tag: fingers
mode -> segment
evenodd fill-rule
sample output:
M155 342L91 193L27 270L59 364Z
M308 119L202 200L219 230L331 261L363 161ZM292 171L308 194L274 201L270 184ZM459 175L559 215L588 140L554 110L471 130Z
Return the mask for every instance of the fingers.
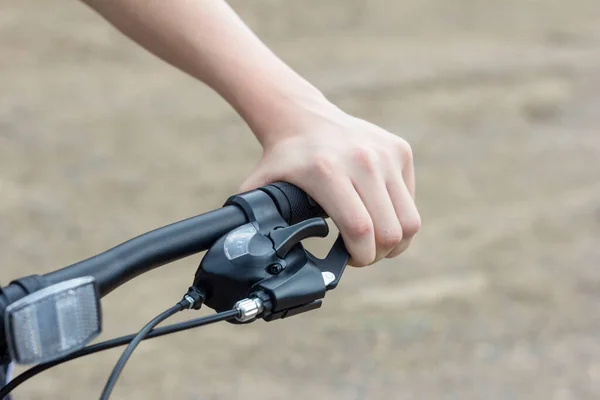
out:
M411 197L414 199L415 197L415 180L414 163L412 149L410 145L404 140L400 138L400 144L397 150L397 155L401 163L403 184L405 184Z
M349 179L340 178L328 182L318 181L319 183L327 185L328 189L324 190L307 186L306 191L311 194L315 201L320 204L337 226L343 238L347 249L351 257L349 264L358 267L369 265L373 262L376 256L376 251L373 222L362 200Z
M387 185L387 190L395 211L396 216L402 229L402 240L387 254L386 258L394 258L403 252L409 247L410 243L419 230L421 225L421 219L414 201L413 196L405 182L400 175L389 181Z
M351 257L349 264L355 266L365 266L370 264L376 259L376 250L373 223L369 214L361 198L347 175L340 172L341 166L331 162L323 157L316 157L310 164L303 158L299 160L287 158L287 169L294 172L287 173L280 165L279 174L271 175L267 171L275 169L270 162L261 162L252 174L241 186L242 191L251 190L275 180L280 179L294 184L306 191L326 212L338 228L344 240L345 245Z
M375 262L385 257L395 248L400 244L403 238L403 231L394 206L391 199L383 176L381 173L382 169L381 162L376 158L376 154L371 154L368 152L362 152L356 155L354 177L354 185L372 220L374 228L374 237L376 245L376 252L375 257L371 262Z
M397 145L386 158L384 154L363 149L355 152L353 159L355 167L352 174L354 185L364 204L373 222L376 247L376 258L371 262L375 262L385 257L393 258L405 251L420 228L421 220L414 201L415 185L412 150L406 141L400 140Z
M320 204L339 229L351 257L350 264L358 267L369 265L383 258L393 258L405 251L420 227L421 220L414 201L415 182L412 152L407 142L395 139L389 146L355 146L336 155L335 149L316 153L313 146L307 146L309 152L272 151L264 157L251 175L241 186L242 191L251 190L276 180L283 180L295 184L307 192L316 202Z

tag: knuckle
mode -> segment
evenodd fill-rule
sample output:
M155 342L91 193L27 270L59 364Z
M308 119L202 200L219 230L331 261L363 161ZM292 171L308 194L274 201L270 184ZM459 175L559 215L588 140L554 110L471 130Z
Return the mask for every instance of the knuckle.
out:
M320 177L325 178L331 178L335 176L336 172L336 165L332 159L323 155L316 155L313 159L311 164L310 173L315 174Z
M396 146L397 148L397 153L405 160L413 160L413 151L411 146L405 139L399 138L398 137L398 142Z
M346 230L349 235L354 238L359 238L374 234L373 233L373 227L372 223L369 219L365 218L351 218L346 225Z
M401 243L403 238L403 229L399 226L391 229L386 229L377 237L377 241L378 247L385 249L391 249L395 247Z
M406 238L411 238L417 234L421 227L421 223L422 223L420 215L417 212L416 214L404 221L403 220L402 227L403 233Z
M366 147L358 147L352 151L352 156L354 161L358 166L367 171L375 171L379 160L379 157L375 149L370 148Z
M345 239L348 251L351 256L351 264L356 267L362 267L370 265L374 262L376 255L376 246L374 238L374 228L370 217L366 216L364 217L351 217L341 224L340 230Z

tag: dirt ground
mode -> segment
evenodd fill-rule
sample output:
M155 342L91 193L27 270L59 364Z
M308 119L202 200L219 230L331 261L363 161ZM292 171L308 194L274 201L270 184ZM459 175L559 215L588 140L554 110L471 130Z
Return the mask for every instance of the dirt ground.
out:
M370 268L349 270L321 310L285 321L244 326L219 325L145 342L135 354L118 384L115 399L288 399L400 399L500 399L600 399L600 69L600 9L597 0L452 0L345 0L327 1L237 0L231 3L269 45L343 108L405 137L413 146L417 163L418 201L423 219L423 230L406 256ZM210 90L138 48L77 1L5 0L0 5L0 261L3 283L18 276L49 271L100 252L147 230L219 207L235 190L260 156L260 148L236 114ZM113 293L104 303L105 338L136 331L153 316L172 304L188 286L201 257L194 257L153 272ZM20 399L96 399L120 351L113 350L48 371L16 391Z

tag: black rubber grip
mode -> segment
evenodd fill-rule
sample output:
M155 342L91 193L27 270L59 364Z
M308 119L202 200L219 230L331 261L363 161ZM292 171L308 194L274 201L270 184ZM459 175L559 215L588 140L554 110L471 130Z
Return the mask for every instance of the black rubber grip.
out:
M295 224L311 218L320 217L328 217L322 208L311 198L303 190L292 184L284 182L276 182L260 188L271 196L277 205L281 214L289 224Z

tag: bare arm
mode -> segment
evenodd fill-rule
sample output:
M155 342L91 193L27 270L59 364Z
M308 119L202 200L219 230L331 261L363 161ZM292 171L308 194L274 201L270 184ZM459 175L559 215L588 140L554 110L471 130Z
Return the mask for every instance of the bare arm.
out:
M283 62L264 45L223 0L83 0L127 36L161 58L205 83L221 95L245 120L264 148L263 158L242 188L249 189L282 178L303 188L321 204L339 228L351 253L353 265L367 265L383 257L395 257L406 248L420 225L419 215L414 204L414 175L410 148L405 141L369 123L346 114L332 104L314 87Z
M245 120L261 142L268 141L267 132L278 130L273 124L284 123L285 116L292 111L287 109L296 106L298 102L325 102L320 92L286 65L262 43L229 6L225 1L217 0L83 0L102 15L122 32L153 53L180 69L201 80L216 91L232 105Z

